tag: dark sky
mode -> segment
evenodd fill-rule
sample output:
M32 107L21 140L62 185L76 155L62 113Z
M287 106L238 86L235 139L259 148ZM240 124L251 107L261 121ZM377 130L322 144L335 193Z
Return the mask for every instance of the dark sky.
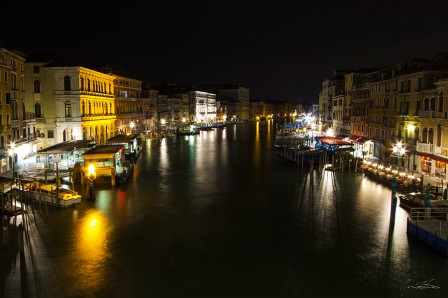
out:
M376 67L393 63L402 63L417 57L432 58L438 51L448 51L448 1L430 1L426 2L404 1L277 1L212 1L186 0L182 1L138 1L125 1L116 6L111 2L99 3L95 1L75 2L62 1L47 5L37 1L13 7L18 2L10 1L3 5L1 21L0 46L30 53L39 52L52 52L68 59L88 64L107 64L115 68L121 68L129 75L155 85L167 83L192 84L215 83L231 83L251 88L251 98L261 100L287 100L293 102L317 102L322 81L331 76L333 69L352 69L358 67Z

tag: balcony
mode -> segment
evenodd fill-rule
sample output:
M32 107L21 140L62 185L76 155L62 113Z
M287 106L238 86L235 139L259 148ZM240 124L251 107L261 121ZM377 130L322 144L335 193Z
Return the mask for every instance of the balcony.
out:
M417 142L417 151L420 152L424 153L433 154L434 152L434 145L432 144L427 143L423 143Z
M435 118L435 113L437 112L433 111L419 111L418 114L419 117L422 118Z
M444 112L426 111L420 111L419 110L418 115L421 119L448 119L448 112Z

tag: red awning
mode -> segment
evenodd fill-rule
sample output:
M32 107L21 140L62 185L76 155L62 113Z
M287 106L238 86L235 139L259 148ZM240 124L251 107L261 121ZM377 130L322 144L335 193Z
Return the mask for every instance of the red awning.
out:
M369 138L365 137L361 137L359 138L354 142L361 144L365 143L365 142L369 141Z
M349 139L349 140L354 142L360 138L360 136L354 135L352 135Z

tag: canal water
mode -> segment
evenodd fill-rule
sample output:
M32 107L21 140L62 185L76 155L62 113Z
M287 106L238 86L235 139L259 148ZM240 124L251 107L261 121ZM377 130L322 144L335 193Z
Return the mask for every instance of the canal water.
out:
M448 297L448 269L446 256L406 235L406 213L401 207L391 208L391 188L350 171L338 172L325 171L316 166L312 170L295 166L276 156L274 146L275 124L271 122L240 124L203 132L199 135L145 140L143 153L137 161L133 175L128 183L111 188L104 185L96 185L96 201L84 201L75 208L55 209L36 206L27 213L25 219L26 232L24 253L11 253L12 247L2 250L2 297L220 297Z

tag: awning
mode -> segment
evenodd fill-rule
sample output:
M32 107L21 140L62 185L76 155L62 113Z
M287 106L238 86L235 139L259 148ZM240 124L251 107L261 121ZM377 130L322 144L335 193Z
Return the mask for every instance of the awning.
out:
M366 142L370 140L369 138L365 137L362 137L358 138L355 142L360 144L364 144Z
M360 136L355 135L351 135L353 136L349 137L349 140L354 142L360 138Z

